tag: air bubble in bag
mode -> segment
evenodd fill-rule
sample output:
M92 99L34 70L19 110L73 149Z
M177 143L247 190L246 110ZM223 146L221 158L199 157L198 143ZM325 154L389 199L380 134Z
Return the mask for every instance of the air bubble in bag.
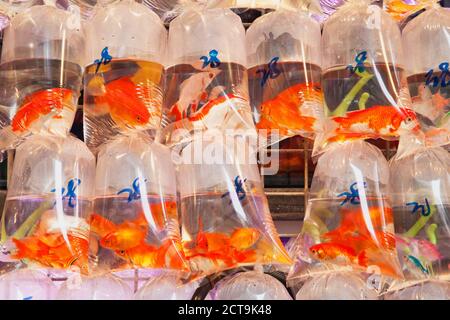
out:
M397 256L394 229L393 214L389 199L389 170L388 163L379 149L365 141L356 140L343 143L322 154L318 161L314 175L302 230L298 237L296 262L289 272L288 281L294 284L304 281L308 277L339 270L351 270L379 274L394 278L403 278Z
M33 135L17 148L15 155L14 164L1 222L0 242L1 246L0 263L0 272L8 271L14 268L31 267L48 269L53 275L58 274L60 269L80 271L84 273L88 273L88 249L89 227L87 219L91 211L91 199L93 192L95 169L95 158L84 143L72 136L63 137Z
M70 278L61 285L56 295L56 300L131 300L133 296L133 290L122 280L112 275L105 275L92 277L80 276L78 274L78 278Z
M229 276L219 281L216 285L208 294L205 300L292 300L292 298L285 287L278 280L271 276L258 271L248 271L246 272L239 272Z
M308 11L302 9L297 11L283 10L278 10L264 15L254 21L247 31L246 35L250 98L257 128L272 131L277 131L280 140L295 135L300 135L310 138L315 137L315 132L322 129L323 113L323 98L320 85L321 77L321 37L320 24L313 19Z
M82 78L82 60L85 43L82 30L70 22L74 19L70 12L48 5L35 5L23 11L12 18L9 27L4 30L2 53L0 68L0 82L2 86L0 93L0 151L16 147L25 138L33 134L48 134L62 136L67 135L72 125L77 107Z
M133 0L121 0L105 5L98 3L91 18L86 22L87 56L84 80L84 106L85 140L89 148L96 150L102 144L119 135L125 135L134 130L145 131L148 135L153 137L160 126L162 109L163 62L167 38L167 32L160 18L146 6Z
M407 281L393 283L390 290L396 290L412 285L418 281L425 281L434 279L443 280L450 280L450 182L450 156L449 152L439 147L418 147L416 151L402 157L398 153L390 162L392 196L398 255Z
M181 200L182 239L185 254L190 263L193 278L203 276L244 265L265 264L290 264L291 260L284 248L275 229L269 210L267 200L262 187L254 151L244 137L230 137L219 133L209 135L199 135L181 151L178 167L178 181Z
M57 292L57 288L55 285L43 270L21 269L18 270L15 270L1 276L0 279L0 300L50 300L54 299Z
M172 145L192 139L192 133L215 129L222 131L233 130L250 130L253 135L255 129L249 104L248 85L248 76L246 66L245 31L239 16L228 9L216 8L214 9L189 9L170 22L169 33L164 106L163 115L164 138L167 144Z
M181 247L177 210L176 178L170 150L166 147L151 140L147 135L136 132L129 136L121 136L101 146L98 155L95 188L94 213L90 218L92 254L96 256L96 268L98 272L118 271L122 269L145 268L151 268L172 269L186 271L187 267Z
M437 5L427 10L409 22L402 32L405 51L409 53L407 61L407 80L412 100L412 107L416 113L426 137L427 145L442 146L450 143L450 73L449 69L450 55L450 40L448 35L450 28L450 11Z
M303 285L296 295L296 300L378 300L378 294L358 273L348 272L333 272L335 273L324 274L313 277L303 284Z
M191 300L195 292L199 285L199 282L195 281L184 284L179 274L167 272L162 272L158 275L152 276L134 295L134 300Z
M415 113L411 109L411 103L405 75L405 65L402 47L401 33L395 21L385 12L375 5L370 5L370 0L352 0L345 3L325 22L322 39L322 86L326 108L325 113L328 117L324 134L316 139L315 151L316 155L332 143L354 139L381 138L389 140L395 140L403 133L418 130L419 126Z

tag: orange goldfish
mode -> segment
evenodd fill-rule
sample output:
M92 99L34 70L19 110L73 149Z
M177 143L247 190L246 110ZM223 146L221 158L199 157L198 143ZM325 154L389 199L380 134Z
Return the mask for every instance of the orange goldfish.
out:
M310 251L316 259L323 260L333 260L344 257L344 258L348 259L349 262L359 264L363 264L366 258L364 252L358 253L351 247L346 245L333 243L320 243L322 244L317 244L310 247Z
M310 114L311 109L321 110L323 101L322 94L318 84L312 83L310 84L297 84L283 91L274 98L265 102L261 106L261 118L257 125L257 129L276 129L281 130L281 134L287 135L288 130L300 130L310 132L314 131L314 125L316 121L315 117L303 115L302 109L307 104L313 104L307 108Z
M88 253L88 241L85 239L71 235L72 234L66 235L70 243L66 243L61 233L59 233L56 237L54 233L39 237L32 236L20 240L14 238L12 239L16 247L17 251L13 254L13 258L18 259L29 259L37 262L45 266L53 268L67 268L73 265L79 266L83 273L87 273Z
M148 88L144 86L137 86L132 80L127 77L123 77L110 82L105 85L105 94L95 97L95 105L107 105L109 113L114 122L120 126L133 128L146 125L150 121L151 115L144 101L148 100L152 97Z
M260 234L257 229L251 228L240 228L238 229L237 229L232 233L230 241L230 245L234 248L240 250L244 250L249 248L255 244L258 240L260 238Z
M419 128L419 124L417 120L416 115L413 111L407 108L401 108L399 109L392 106L374 106L367 109L348 112L345 117L334 117L333 121L337 126L335 131L337 135L329 139L329 141L333 141L343 139L347 137L353 138L376 135L397 137L400 129L411 130L415 130Z
M100 236L100 243L103 247L114 250L126 250L137 246L145 240L148 230L148 225L143 214L139 215L138 218L132 221L126 221L120 224L115 224L103 217L96 214L92 214L89 220L91 226L91 230Z
M223 109L225 108L229 108L229 107L225 102L228 100L235 98L239 98L238 96L231 94L227 94L229 95L223 95L219 97L209 101L198 111L194 113L188 117L189 121L194 121L203 120L210 115L212 110L214 109L214 112L218 112L219 108L220 108L223 113ZM222 118L225 119L225 117Z
M160 253L156 247L149 245L145 243L142 243L134 247L126 250L118 250L114 252L125 260L129 261L133 266L145 267L153 267L155 268L164 266L164 255Z
M390 0L385 4L386 10L395 20L400 21L406 17L407 15L412 14L424 8L435 1L425 0L414 1L411 5L405 0Z
M160 229L164 228L165 224L166 221L170 219L177 219L177 206L176 201L166 201L162 203L154 203L150 204L150 210L151 214L153 217L157 228Z
M73 92L71 90L63 88L54 88L36 92L25 98L24 103L19 108L12 120L11 126L13 132L23 133L31 127L35 125L37 121L45 117L49 117L57 119L61 117L60 114L62 112L65 105L72 105Z

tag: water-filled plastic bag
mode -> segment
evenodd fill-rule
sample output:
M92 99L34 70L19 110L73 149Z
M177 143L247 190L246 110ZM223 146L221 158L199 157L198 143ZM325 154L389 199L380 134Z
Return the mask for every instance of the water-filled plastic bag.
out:
M33 134L47 134L65 136L70 130L75 116L82 78L82 60L84 56L83 50L85 43L82 31L72 23L73 17L70 12L48 5L38 5L27 9L14 17L4 32L1 62L0 67L0 81L2 88L0 95L0 151L15 147L25 138Z
M170 150L164 146L152 141L148 136L138 133L128 136L121 136L101 146L98 155L95 188L95 198L93 206L93 213L90 217L91 244L92 254L96 256L96 270L103 272L125 269L142 268L163 268L179 270L186 270L187 266L181 247L177 210L176 178Z
M1 246L0 263L0 270L3 271L27 266L32 268L59 269L73 270L88 273L88 251L89 227L87 219L91 212L91 199L94 190L95 158L83 142L71 136L64 137L41 136L33 135L17 148L14 161L14 166L6 199L1 222L0 242Z
M119 135L126 134L131 131L146 131L148 135L154 136L156 130L160 127L162 102L163 62L167 38L167 33L162 22L156 14L143 4L138 3L133 0L123 0L111 3L105 7L98 3L93 15L86 23L87 55L84 79L84 102L85 140L89 148L95 150L103 143Z
M50 300L54 299L57 292L57 287L47 275L46 273L41 270L19 269L7 273L0 277L0 300Z

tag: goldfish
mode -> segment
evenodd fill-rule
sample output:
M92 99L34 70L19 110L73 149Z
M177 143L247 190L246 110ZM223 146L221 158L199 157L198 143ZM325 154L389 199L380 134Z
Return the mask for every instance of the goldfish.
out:
M102 106L107 106L107 111L115 123L122 127L131 128L144 126L148 124L152 116L145 102L152 98L150 90L147 86L136 85L132 80L127 77L122 77L104 85L104 95L95 96L95 108L102 109Z
M349 112L345 117L335 117L331 120L334 122L336 136L330 138L327 140L332 141L341 140L347 138L355 138L369 136L383 136L394 137L398 136L400 130L406 130L411 131L416 130L420 127L415 113L411 110L407 108L396 108L392 106L374 106L367 109Z
M386 1L385 8L386 6L386 12L388 12L395 20L400 21L406 17L407 15L412 14L426 7L436 1L430 0L416 0L411 2L410 0L393 0L389 1Z
M214 79L221 71L217 69L205 72L201 72L194 75L183 81L180 86L180 90L179 99L171 108L168 115L175 118L175 121L178 121L188 116L187 112L190 105L193 110L197 109L200 102L207 99L208 95L206 89L211 83Z
M16 252L11 256L16 259L27 259L35 261L45 266L53 268L67 268L73 265L78 266L83 273L87 273L88 246L89 246L87 239L82 238L69 234L67 236L68 244L61 233L58 234L48 234L40 237L32 236L20 240L13 238L12 240L16 247Z
M289 130L299 130L309 132L313 132L316 119L313 115L318 110L322 110L323 99L321 90L319 88L318 84L313 83L311 84L297 84L279 93L276 97L261 104L261 118L257 125L257 129L276 129L281 130L281 134L287 135Z
M151 267L155 268L164 266L164 256L160 253L156 247L149 245L145 243L142 243L134 247L126 250L118 250L114 252L125 260L130 262L134 266L145 267Z
M316 259L323 260L335 260L340 258L344 258L349 262L358 264L363 265L365 264L365 255L364 251L359 254L351 247L346 245L333 243L322 243L311 246L309 250Z
M18 133L22 133L33 127L37 126L48 119L57 119L61 118L61 114L65 106L68 107L73 106L72 97L73 99L73 93L70 89L62 88L55 88L38 91L26 97L13 118L11 124L12 131Z
M249 248L255 244L258 240L260 238L260 234L259 231L253 228L239 228L234 231L231 235L230 241L230 245L234 248L240 250L244 250Z
M126 250L137 246L145 240L148 230L148 225L143 214L139 215L138 218L133 221L126 221L120 224L115 224L103 217L97 214L92 214L89 220L92 230L92 231L100 235L100 245L106 248L114 250Z

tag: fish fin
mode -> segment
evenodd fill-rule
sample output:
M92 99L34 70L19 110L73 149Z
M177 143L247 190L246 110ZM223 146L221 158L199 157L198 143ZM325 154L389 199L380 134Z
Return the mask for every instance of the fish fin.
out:
M363 251L359 253L357 257L358 261L358 263L360 266L367 267L368 265L368 259L367 255L365 251Z

